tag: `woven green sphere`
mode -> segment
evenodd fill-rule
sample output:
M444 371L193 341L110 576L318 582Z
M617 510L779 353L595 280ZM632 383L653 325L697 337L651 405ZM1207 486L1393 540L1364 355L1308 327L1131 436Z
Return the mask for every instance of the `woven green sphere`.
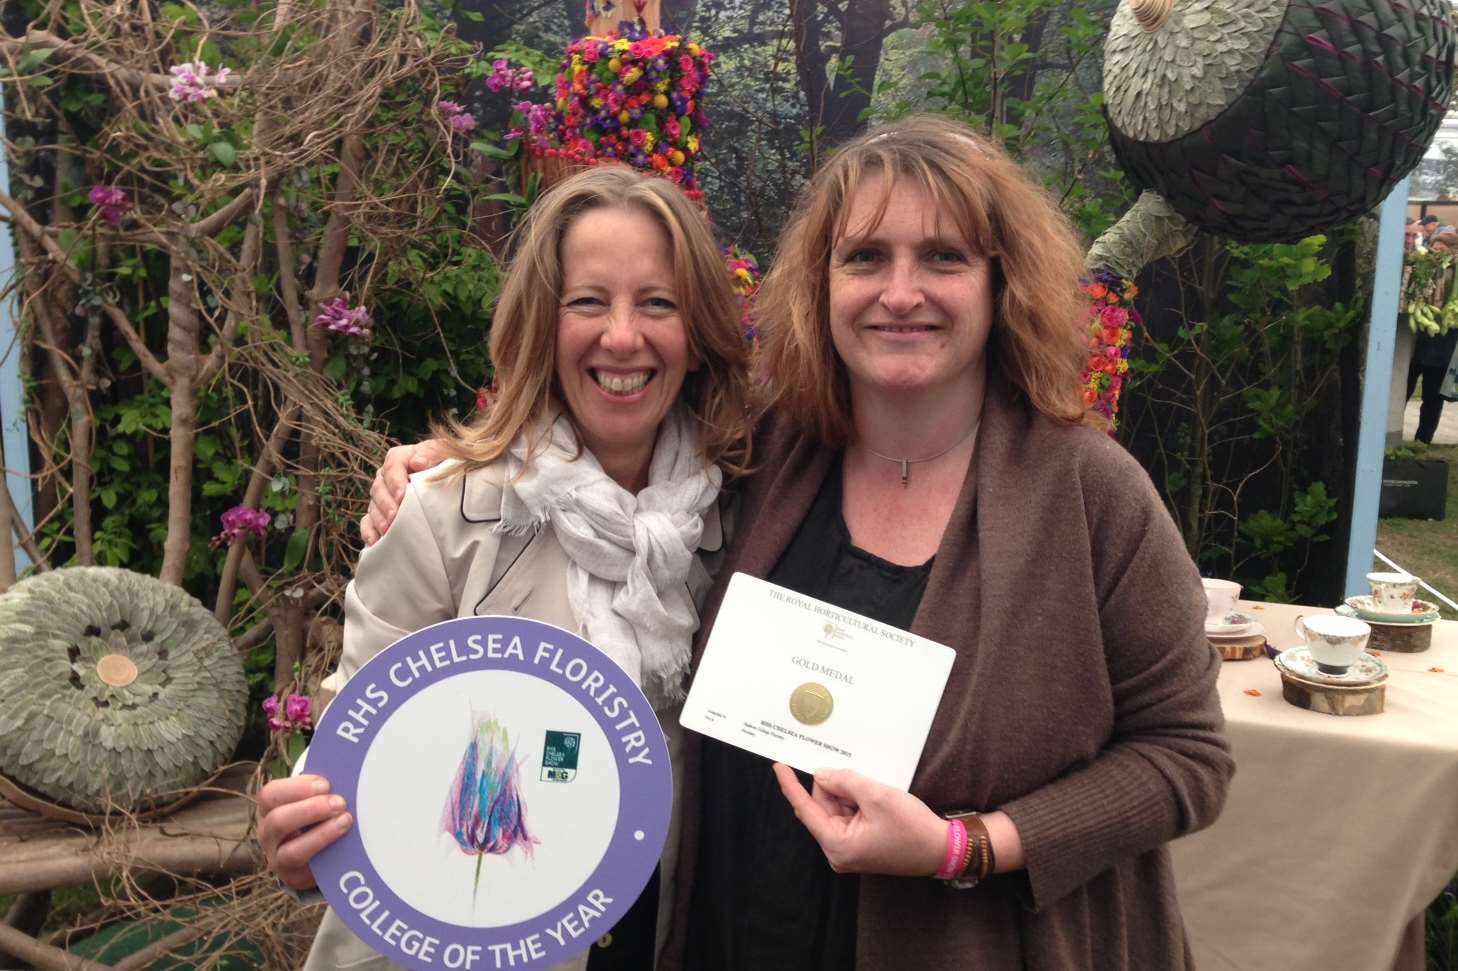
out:
M1124 170L1139 187L1155 189L1188 221L1204 230L1249 242L1291 240L1335 226L1368 212L1421 160L1445 114L1452 90L1455 38L1452 9L1446 0L1330 0L1316 5L1286 0L1175 0L1166 20L1150 14L1161 6L1156 0L1121 0L1105 43L1104 92L1112 145Z
M180 588L132 571L100 567L71 567L31 576L0 597L0 773L59 803L85 812L146 808L206 779L231 758L245 724L248 692L241 663L225 630L202 604Z

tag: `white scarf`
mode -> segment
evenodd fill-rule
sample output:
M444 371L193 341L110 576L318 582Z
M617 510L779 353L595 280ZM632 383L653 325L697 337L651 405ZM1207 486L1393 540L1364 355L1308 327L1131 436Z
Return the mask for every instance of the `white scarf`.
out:
M570 420L562 416L548 430L539 427L531 456L524 436L511 449L498 529L517 533L550 522L571 562L568 573L568 595L581 635L609 656L640 684L656 710L681 700L698 615L687 585L689 570L703 532L705 513L718 498L722 471L700 457L694 416L677 405L661 423L649 469L648 484L636 497L607 476L595 455L579 447Z

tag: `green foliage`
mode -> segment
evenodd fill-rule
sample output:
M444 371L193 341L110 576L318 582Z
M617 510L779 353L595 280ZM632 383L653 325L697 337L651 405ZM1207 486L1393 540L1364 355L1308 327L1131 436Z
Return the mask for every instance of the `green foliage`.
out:
M1149 464L1201 569L1242 581L1254 597L1283 603L1301 595L1301 579L1314 552L1330 541L1329 527L1338 517L1340 502L1327 485L1341 475L1340 468L1313 466L1308 447L1315 426L1339 411L1332 401L1338 390L1337 356L1359 334L1360 314L1321 292L1332 273L1326 237L1313 236L1292 244L1209 246L1205 253L1184 258L1181 279L1187 282L1178 325L1164 329L1164 338L1148 340L1125 393L1139 419L1121 429L1128 439L1154 437L1159 449Z
M1107 228L1130 200L1106 150L1107 132L1096 59L1103 33L1103 17L1093 0L922 0L914 7L908 50L885 58L874 112L886 118L929 109L946 113L984 131L1039 174L1069 216L1090 239Z
M342 589L344 568L354 558L356 520L383 434L418 439L431 417L467 414L490 375L487 341L502 269L477 223L472 202L500 184L475 185L463 138L447 138L426 106L443 97L462 100L466 77L482 68L447 23L393 4L364 33L381 46L409 30L408 42L382 57L378 87L358 121L363 143L360 183L350 203L338 205L344 131L336 126L342 110L313 108L321 122L292 141L258 142L254 126L306 110L310 92L293 89L286 81L298 69L340 57L318 5L295 5L289 26L273 29L272 4L222 0L206 7L166 2L128 48L92 36L97 26L67 5L63 23L47 26L84 48L147 58L142 70L156 72L155 49L232 67L238 87L197 107L161 99L122 102L86 62L61 60L39 49L17 55L17 67L50 80L52 87L25 107L42 129L65 132L70 148L16 137L11 165L18 191L80 273L80 285L62 296L58 286L27 293L28 301L48 299L62 338L55 354L33 324L26 351L38 372L31 385L31 426L42 430L49 476L40 496L44 522L36 539L53 566L76 561L74 411L57 393L57 360L88 361L82 411L92 416L89 499L92 562L159 574L171 538L185 588L211 606L219 595L231 544L220 540L222 514L242 502L284 408L309 396L312 426L327 425L332 444L297 430L286 436L256 505L272 518L263 534L236 540L247 547L250 577L231 590L235 635L269 618L280 632L279 598ZM195 389L195 412L190 423L173 411L178 400L103 309L115 306L153 357L168 367L187 356L186 341L178 342L173 301L186 290L201 319L197 353L206 358L232 316L239 322L221 370ZM326 335L310 319L331 213L349 216L336 283L350 307L365 306L373 320L369 336ZM218 211L253 184L268 186L268 194L215 233L189 240L184 225ZM245 659L255 705L273 690L279 641L265 639ZM118 233L99 219L87 193L92 184L114 185L128 194L127 214ZM187 516L173 517L178 498L169 493L179 441L192 450ZM259 258L251 264L247 253L249 220L257 215ZM300 472L307 446L322 450L316 476ZM290 620L307 625L316 609L333 609L322 596ZM51 17L51 8L30 1L18 5L25 16ZM165 44L149 44L148 29L168 34ZM520 64L531 53L517 45L509 55ZM277 105L259 104L260 95L287 98ZM290 282L300 296L292 305L284 289ZM78 156L69 173L57 161ZM300 523L312 502L318 517Z

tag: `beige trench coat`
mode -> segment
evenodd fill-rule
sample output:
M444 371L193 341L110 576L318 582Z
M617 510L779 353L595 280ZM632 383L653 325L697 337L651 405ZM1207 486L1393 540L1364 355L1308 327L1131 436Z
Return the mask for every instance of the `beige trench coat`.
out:
M371 657L410 632L452 618L491 614L523 616L572 630L578 630L567 596L568 557L548 524L526 540L497 533L501 499L499 467L491 466L462 477L441 477L448 465L413 476L395 521L384 538L361 554L355 577L346 590L343 654L337 672L325 681L324 691L341 686ZM332 909L325 913L304 971L343 969L382 971L400 969L354 935ZM657 712L667 740L674 780L674 810L660 868L659 945L665 940L674 899L673 882L679 840L683 735L676 708ZM725 541L718 504L706 516L704 534L687 581L696 603L701 605L713 579L705 564L717 564ZM552 971L584 971L590 951L555 967Z

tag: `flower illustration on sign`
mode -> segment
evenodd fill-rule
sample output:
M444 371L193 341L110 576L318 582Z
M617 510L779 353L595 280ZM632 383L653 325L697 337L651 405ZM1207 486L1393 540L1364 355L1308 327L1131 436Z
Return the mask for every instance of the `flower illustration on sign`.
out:
M442 817L442 830L453 837L464 854L477 856L473 889L473 906L479 885L482 861L486 855L504 855L519 845L529 858L538 840L529 834L526 819L526 808L522 800L519 763L505 728L493 717L475 718L470 740L456 772Z

